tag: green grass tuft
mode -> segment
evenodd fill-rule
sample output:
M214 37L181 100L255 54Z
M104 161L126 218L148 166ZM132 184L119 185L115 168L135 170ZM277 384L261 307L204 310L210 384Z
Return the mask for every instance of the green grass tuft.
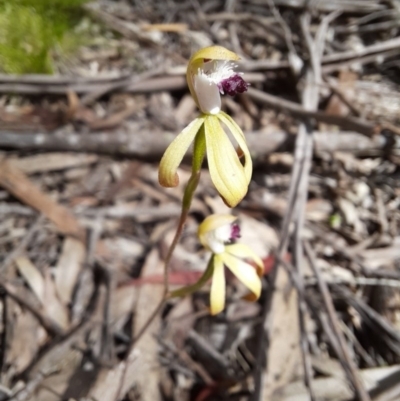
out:
M74 28L82 18L84 12L80 6L88 0L0 0L0 70L6 73L18 74L29 73L44 73L51 74L54 70L53 54L55 50L63 52L63 44L68 42L68 51L80 45L82 41L78 34L74 34Z

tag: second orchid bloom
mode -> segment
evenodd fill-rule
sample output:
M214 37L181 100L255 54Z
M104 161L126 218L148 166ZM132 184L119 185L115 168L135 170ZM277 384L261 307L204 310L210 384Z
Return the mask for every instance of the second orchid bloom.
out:
M243 198L247 192L252 173L252 161L243 132L233 119L221 110L221 94L226 93L232 95L246 91L248 86L239 73L234 71L235 63L239 58L236 54L220 46L212 46L200 50L193 55L189 62L187 73L187 81L191 93L202 114L188 125L175 139L167 149L160 163L159 172L159 180L161 185L165 187L173 187L179 184L177 170L190 145L194 142L194 157L202 160L206 153L211 178L217 190L228 206L235 207ZM242 163L234 146L230 140L221 123L229 130L238 146L239 152L244 158Z
M236 217L231 215L211 215L204 220L200 225L198 231L198 236L202 245L212 253L208 266L200 279L195 284L172 292L170 296L184 296L196 291L204 285L211 279L210 303L210 311L213 316L222 312L225 306L226 288L226 278L225 271L227 267L250 292L246 299L252 301L256 300L260 297L262 287L261 278L264 270L262 260L246 245L232 242L239 238L240 234L239 226L235 224ZM251 260L252 264L247 263Z

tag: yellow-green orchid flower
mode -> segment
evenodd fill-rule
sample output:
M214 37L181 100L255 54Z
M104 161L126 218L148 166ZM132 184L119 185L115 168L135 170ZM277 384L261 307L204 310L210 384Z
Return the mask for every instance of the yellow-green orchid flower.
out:
M212 253L208 266L201 278L194 285L182 288L171 293L171 296L184 296L197 290L205 284L210 278L212 279L210 297L210 309L212 316L219 313L225 308L225 266L251 291L250 295L245 298L252 301L258 300L262 288L261 277L263 273L263 261L248 246L238 243L231 243L240 236L240 231L238 225L234 224L236 217L229 215L211 215L205 219L199 227L198 232L199 239L203 246ZM244 260L249 260L254 262L255 268Z
M235 72L234 68L236 67L235 61L240 60L238 55L220 46L210 46L202 49L196 52L191 58L188 65L186 77L191 94L202 113L215 115L219 113L221 109L221 94L227 93L232 96L238 93L242 93L246 91L249 85L243 79L240 73Z
M194 157L201 161L207 153L208 164L212 180L217 190L228 206L235 207L243 198L247 192L252 172L252 160L242 130L229 115L221 111L221 94L226 93L233 96L237 93L242 93L247 90L248 85L242 78L240 73L234 71L235 66L234 61L240 59L236 54L220 46L212 46L200 50L193 55L189 62L186 75L189 88L196 103L201 111L201 115L189 124L175 139L167 149L162 158L159 169L159 183L165 187L173 187L179 184L177 170L184 156L192 142L194 142ZM243 165L221 122L229 130L237 144L239 153L244 156Z

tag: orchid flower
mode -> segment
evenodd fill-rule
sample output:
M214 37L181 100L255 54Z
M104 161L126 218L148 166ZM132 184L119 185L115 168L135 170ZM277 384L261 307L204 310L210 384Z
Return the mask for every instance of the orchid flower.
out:
M263 263L259 256L254 253L249 247L243 244L231 242L240 237L240 230L238 225L234 223L237 217L230 215L211 215L204 220L199 227L198 232L199 239L203 246L212 253L208 266L200 279L194 285L182 288L172 292L170 296L183 296L193 292L201 288L211 277L210 306L210 311L213 316L219 313L225 308L225 289L226 285L225 272L225 266L251 291L250 295L245 298L251 301L258 300L262 288L261 277L263 273ZM246 260L252 261L256 267L246 262Z
M233 119L221 110L221 94L233 95L245 92L249 85L243 79L240 73L235 72L236 62L239 58L236 54L220 46L212 46L200 50L191 57L188 65L186 77L191 94L202 114L190 123L175 139L168 147L161 160L159 170L159 183L165 187L173 187L178 185L179 181L177 170L184 156L192 142L194 142L194 158L202 161L206 153L211 178L217 190L228 206L235 207L243 198L247 192L252 172L252 161L243 132ZM243 165L221 122L229 130L238 146L239 154L244 156Z

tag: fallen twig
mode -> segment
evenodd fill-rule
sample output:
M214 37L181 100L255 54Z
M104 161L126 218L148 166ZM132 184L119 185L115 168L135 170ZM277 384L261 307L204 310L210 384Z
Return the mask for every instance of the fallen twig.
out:
M23 307L27 309L51 335L64 336L65 332L56 322L44 314L33 305L26 299L18 295L16 288L10 284L0 279L0 286L4 289L8 296Z
M24 203L43 213L47 217L55 224L59 231L65 234L73 236L84 241L85 237L85 233L83 229L69 210L56 202L50 197L39 189L30 181L28 177L19 170L6 161L0 162L0 185L13 195L19 199Z
M350 374L349 380L350 379L354 388L357 393L360 400L369 401L370 398L361 379L360 378L355 364L349 354L343 334L340 328L332 299L327 286L323 280L321 275L315 262L315 257L311 247L305 240L304 244L310 265L318 281L318 285L329 317L332 329L337 339L341 354L342 354L346 362L346 369Z
M277 97L249 87L248 95L253 99L268 106L273 109L276 110L291 114L296 117L302 119L315 119L316 121L339 126L343 129L348 130L353 130L361 133L370 136L377 130L377 124L359 118L348 116L348 117L333 115L320 111L314 111L305 109L304 107L296 103Z
M47 152L75 152L94 153L110 155L119 155L148 160L158 160L162 155L168 145L177 134L170 132L158 132L143 130L139 130L134 126L130 130L129 123L125 123L125 128L120 128L109 132L105 131L84 135L62 129L54 133L39 132L23 134L4 130L0 135L0 147L8 149L14 149ZM313 131L315 150L319 152L350 151L359 154L367 154L389 149L393 151L400 149L400 140L391 141L389 136L377 135L371 138L355 132L323 132ZM267 154L279 151L293 152L295 136L282 131L270 132L246 132L246 138L255 164L264 163Z

